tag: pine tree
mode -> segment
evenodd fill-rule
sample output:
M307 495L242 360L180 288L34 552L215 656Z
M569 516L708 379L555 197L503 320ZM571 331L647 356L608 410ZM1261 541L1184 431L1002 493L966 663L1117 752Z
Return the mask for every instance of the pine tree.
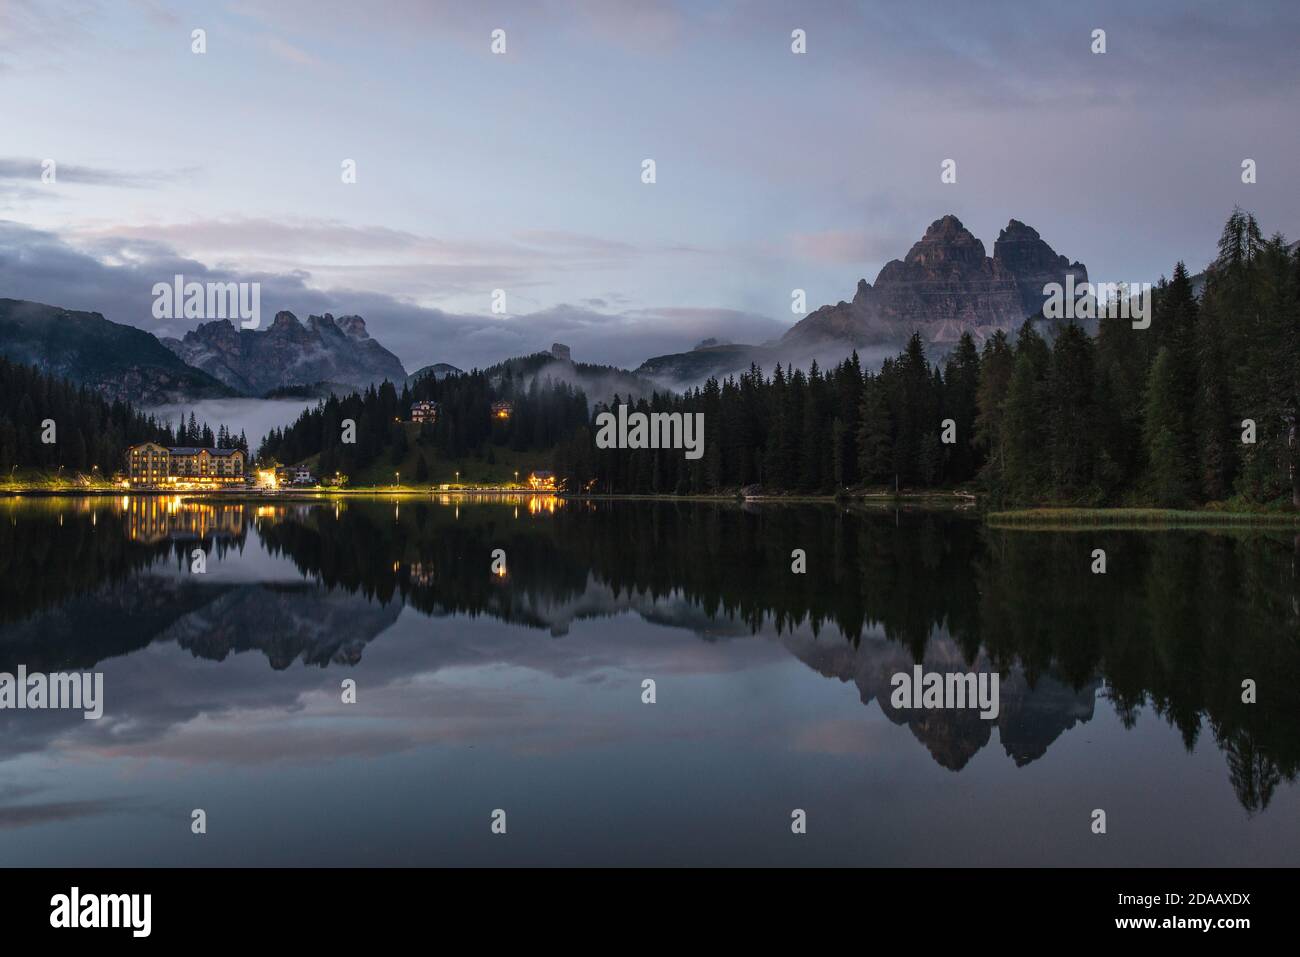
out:
M985 459L981 471L981 479L987 487L994 488L1001 484L1005 463L1005 448L1003 423L1003 409L1015 363L1015 357L1008 343L1006 334L999 330L985 342L980 362L979 381L976 397L975 443Z
M1004 406L1002 424L1004 457L1005 461L1002 487L1011 502L1028 503L1038 501L1043 495L1046 487L1043 453L1045 433L1045 416L1041 405L1043 389L1033 348L1018 348Z
M947 478L954 482L964 482L974 477L980 463L976 441L976 423L979 407L980 357L970 332L964 332L945 366L943 401L943 416L954 420L956 428L956 443L949 447Z
M858 466L861 479L868 483L892 482L893 449L891 420L884 382L886 373L883 369L879 376L865 376L861 406L858 445L859 459ZM887 359L886 366L891 364Z
M1055 500L1077 501L1092 491L1096 458L1095 441L1096 411L1093 404L1095 392L1093 342L1074 322L1061 329L1053 345L1048 389L1050 414L1048 423L1049 449Z
M1181 395L1182 384L1178 378L1174 357L1169 347L1160 348L1148 378L1144 430L1148 461L1148 486L1156 504L1167 507L1185 506L1191 499L1193 470L1188 449L1183 437L1187 415Z

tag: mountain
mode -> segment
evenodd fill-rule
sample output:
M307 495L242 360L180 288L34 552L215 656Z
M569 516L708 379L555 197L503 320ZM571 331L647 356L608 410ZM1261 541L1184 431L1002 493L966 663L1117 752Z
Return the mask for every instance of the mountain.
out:
M857 348L868 361L881 358L901 345L916 330L932 345L936 357L957 342L963 332L970 332L978 344L998 329L1013 333L1028 318L1040 312L1046 282L1065 283L1067 275L1073 275L1076 286L1088 280L1085 266L1056 253L1033 228L1013 218L999 234L990 258L983 245L955 216L947 215L935 221L902 260L892 260L881 269L873 285L860 278L852 300L822 306L797 323L778 340L760 345L713 345L705 342L692 351L649 358L634 372L675 388L747 369L752 362L769 371L778 362L807 366L814 358L823 365L836 363Z
M1032 228L1014 219L999 234L992 257L985 256L985 246L951 214L936 220L902 260L892 260L881 269L874 285L860 279L853 300L821 307L792 327L780 340L786 346L803 346L828 341L857 346L900 342L916 330L931 344L954 344L964 332L970 332L979 343L998 330L1011 332L1042 308L1044 283L1064 283L1072 273L1076 285L1087 281L1087 268L1056 253Z
M463 374L463 370L447 363L435 363L421 368L407 377L408 384L412 384L416 381L426 376L433 376L435 380L439 380L449 375Z
M221 398L235 395L234 390L203 371L191 367L146 331L109 321L99 313L75 311L28 301L0 299L0 353L14 361L33 366L88 387L108 400L129 400L139 407L205 398Z
M284 387L326 382L362 387L384 380L402 384L407 375L399 359L371 337L361 316L309 316L305 325L288 311L281 311L266 330L237 329L229 320L216 320L202 324L181 339L165 338L161 340L176 356L246 395L260 396Z
M635 370L635 374L675 387L704 381L709 378L748 369L752 362L769 371L774 362L781 361L781 351L770 347L735 344L712 346L701 345L689 352L664 355L648 359Z
M553 351L508 359L483 371L491 381L499 383L506 378L518 379L523 388L527 389L533 380L563 382L584 392L590 403L607 402L617 393L623 400L646 398L663 389L649 378L617 367L579 362L558 358Z

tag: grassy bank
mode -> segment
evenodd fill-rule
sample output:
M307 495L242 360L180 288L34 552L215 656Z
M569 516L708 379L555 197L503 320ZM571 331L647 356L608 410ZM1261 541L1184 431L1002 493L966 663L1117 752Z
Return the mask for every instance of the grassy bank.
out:
M1134 528L1300 527L1300 511L1262 510L1127 508L1054 508L1050 507L989 512L986 516L986 523L994 527L1046 530L1059 529L1103 528L1117 529Z
M0 494L8 494L65 492L69 493L103 491L109 491L115 488L111 483L97 472L86 474L57 470L48 472L41 470L20 470L14 469L0 476Z

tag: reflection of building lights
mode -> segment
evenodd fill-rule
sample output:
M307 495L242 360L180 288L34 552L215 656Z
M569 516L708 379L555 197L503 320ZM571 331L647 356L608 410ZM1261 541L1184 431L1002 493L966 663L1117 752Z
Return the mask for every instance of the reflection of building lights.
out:
M553 495L533 495L528 498L528 510L531 516L543 513L552 514L563 504L563 500Z

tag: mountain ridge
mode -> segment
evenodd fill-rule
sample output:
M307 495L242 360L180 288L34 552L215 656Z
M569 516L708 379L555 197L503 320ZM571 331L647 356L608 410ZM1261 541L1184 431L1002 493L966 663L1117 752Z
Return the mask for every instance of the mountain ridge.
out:
M232 397L238 393L214 377L185 363L149 332L106 319L101 313L70 310L57 306L23 300L0 298L0 353L15 362L30 365L89 388L107 400L128 400L137 405L154 405L195 399Z
M362 316L309 315L305 324L290 311L280 311L266 330L237 329L230 320L221 319L203 323L180 338L161 338L160 342L181 360L247 395L264 395L275 390L327 381L361 388L381 380L404 383L408 376L399 358L370 336Z

